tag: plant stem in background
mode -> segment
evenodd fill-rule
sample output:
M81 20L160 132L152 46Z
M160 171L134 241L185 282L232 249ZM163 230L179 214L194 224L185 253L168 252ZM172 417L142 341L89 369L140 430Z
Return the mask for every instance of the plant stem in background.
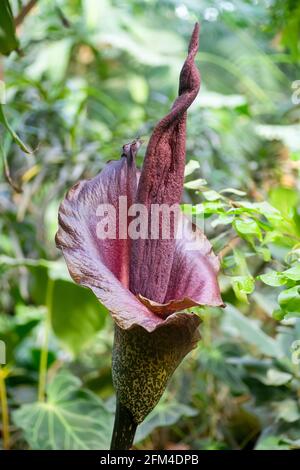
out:
M115 419L113 432L112 435L111 446L110 450L126 450L130 449L133 443L134 438L137 426L133 419L133 417L129 410L121 404L118 398L117 398Z
M4 176L9 185L18 193L22 193L22 189L16 185L16 184L13 180L10 173L10 169L8 164L6 152L1 143L0 144L0 152L3 166Z
M53 287L54 283L52 279L49 278L48 283L47 289L46 304L46 314L44 332L44 338L42 347L41 351L39 373L38 396L38 401L44 401L45 399L46 380L47 376L48 353L49 339L49 335L51 324L52 299L53 291Z
M2 422L2 426L3 448L7 450L8 450L10 446L10 440L9 421L9 417L7 397L6 387L5 380L8 374L8 373L5 369L1 368L0 369L0 396L1 408Z
M18 27L21 25L25 18L36 5L37 4L37 0L29 0L29 2L24 6L15 19L15 26Z

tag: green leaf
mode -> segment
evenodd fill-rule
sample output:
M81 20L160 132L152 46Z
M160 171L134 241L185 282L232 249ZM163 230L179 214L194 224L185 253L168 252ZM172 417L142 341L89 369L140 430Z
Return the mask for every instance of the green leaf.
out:
M298 405L296 401L291 399L286 399L282 401L277 403L274 403L274 407L276 411L277 415L277 419L280 420L290 423L296 422L299 420L300 416L299 409Z
M65 343L74 354L78 354L82 347L86 345L90 339L94 337L96 332L104 326L107 310L97 299L91 291L86 288L78 286L78 285L61 279L54 282L52 304L52 310L51 315L52 325L55 335L64 343Z
M282 438L278 436L262 436L258 441L256 445L255 450L286 450L291 449L289 445L282 442Z
M202 207L202 213L204 210L204 213L209 214L220 213L224 213L224 202L219 200L218 201L210 202L205 202L201 205L202 204L198 204L197 207L199 206L199 208Z
M283 278L281 272L277 272L273 270L271 270L266 273L262 275L258 276L258 279L265 283L267 285L277 287L285 284L286 283L286 279Z
M291 188L281 187L277 187L272 189L269 195L270 201L273 206L281 212L284 217L289 218L292 216L292 208L296 205L299 200L299 195L297 191Z
M234 221L233 225L239 235L243 236L254 235L261 241L262 239L262 234L260 229L256 221L252 219L248 218L250 219L239 219Z
M276 369L272 368L268 370L266 376L260 379L265 385L276 386L280 386L290 382L293 377L292 374L280 371Z
M295 286L293 287L285 290L280 293L278 299L279 304L281 308L286 314L290 314L293 316L300 316L300 286Z
M252 293L254 289L255 285L254 279L249 275L250 276L244 275L246 276L235 276L230 278L232 283L232 284L236 297L242 301L246 301L247 303L247 295Z
M250 214L258 214L263 216L271 222L275 222L282 221L282 217L278 209L277 209L266 201L260 202L238 201L239 208L231 208L230 212L238 214L244 213L246 212Z
M80 380L66 371L61 371L54 378L47 388L47 401L23 405L13 413L13 419L16 426L23 430L24 436L32 450L91 450L108 449L111 435L113 416L106 408L103 402L94 394L87 390L81 388Z
M282 274L283 275L287 278L291 280L298 281L300 280L300 264L299 262L297 263L287 270L283 271Z
M198 161L194 160L189 160L185 167L185 169L184 176L186 177L190 175L196 170L200 168L200 163Z
M138 427L135 439L136 443L141 441L147 437L152 431L158 427L164 427L173 425L179 421L183 417L192 417L197 415L198 411L191 407L186 405L167 398L163 397L158 404L154 409L146 418L144 422Z
M282 356L282 352L279 344L272 338L262 331L257 322L243 315L232 305L227 305L223 314L223 326L224 330L234 337L241 338L248 343L256 347L259 352L267 356L277 358Z
M224 214L220 214L216 219L211 222L211 225L213 228L216 227L220 225L227 225L232 223L234 219L234 216L232 216Z
M10 4L8 0L2 0L1 4L0 25L0 53L5 55L9 55L10 53L18 48L19 43L15 33L15 25L13 16Z
M275 320L279 321L283 320L285 316L285 312L283 310L279 309L275 309L272 313L272 316Z
M52 327L55 334L68 348L76 356L80 351L95 335L98 331L104 327L107 310L97 299L91 290L80 286L72 281L64 263L61 260L53 262L45 260L15 259L4 256L0 257L0 264L10 267L21 266L27 266L31 273L30 282L30 294L37 304L42 305L46 304L47 291L50 278L53 283L51 302L51 317Z
M184 185L184 187L188 189L192 189L196 190L199 189L207 184L206 180L201 178L195 180L187 182Z
M254 248L257 254L261 255L264 261L269 262L271 259L271 253L269 249L265 247L261 246L255 246Z
M17 305L15 309L15 315L8 315L1 312L0 319L0 339L5 338L6 354L7 362L16 360L17 350L22 347L22 343L26 340L32 331L39 323L45 314L45 308L32 306Z
M237 276L232 278L232 279L236 284L237 282L240 291L246 294L249 294L253 292L254 288L254 279L250 276Z

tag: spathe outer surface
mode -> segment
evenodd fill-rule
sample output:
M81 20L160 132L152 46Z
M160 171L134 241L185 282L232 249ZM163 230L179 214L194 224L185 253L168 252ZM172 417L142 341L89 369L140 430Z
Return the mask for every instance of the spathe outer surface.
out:
M141 175L138 183L135 156L140 145L138 140L124 146L121 159L110 161L96 177L90 180L81 181L70 189L59 209L59 228L56 238L57 245L62 251L72 277L76 282L91 289L100 301L107 307L118 326L128 330L137 324L151 333L168 318L168 324L176 321L179 312L189 307L199 305L222 306L217 277L219 266L218 258L213 254L211 245L202 232L198 229L199 240L193 251L187 250L187 242L192 231L192 224L182 215L179 222L184 228L185 235L182 239L156 240L138 240L122 239L118 231L118 219L116 238L103 240L97 237L97 210L100 204L112 204L119 214L119 196L127 196L128 206L134 202L144 203L147 207L152 204L170 204L179 203L182 194L185 156L186 111L197 95L200 84L200 75L193 61L198 48L198 24L196 24L190 43L188 55L180 75L179 95L168 114L156 126L149 142Z

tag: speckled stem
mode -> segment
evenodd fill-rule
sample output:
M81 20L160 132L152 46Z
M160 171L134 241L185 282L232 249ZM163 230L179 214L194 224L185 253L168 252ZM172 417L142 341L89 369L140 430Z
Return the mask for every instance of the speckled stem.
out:
M112 372L114 385L118 399L131 415L134 423L139 424L156 405L164 391L171 376L183 358L196 344L199 338L198 328L200 321L198 317L194 316L185 317L185 313L177 316L176 322L165 323L163 327L155 329L151 334L138 325L129 330L124 330L116 325L112 361Z
M132 414L127 409L120 401L117 396L115 420L114 425L112 436L111 445L110 450L126 450L130 449L133 443L134 438L137 426L138 425L134 422Z

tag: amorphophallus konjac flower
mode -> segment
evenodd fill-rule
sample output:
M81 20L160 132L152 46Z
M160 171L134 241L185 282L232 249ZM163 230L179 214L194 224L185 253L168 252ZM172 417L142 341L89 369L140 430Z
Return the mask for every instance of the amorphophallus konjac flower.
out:
M198 47L199 25L196 24L191 38L187 57L180 74L179 93L170 111L156 126L149 141L141 173L137 171L135 158L142 141L138 139L124 146L120 160L111 160L95 178L78 182L69 191L59 209L59 228L56 238L57 245L62 251L72 278L78 283L91 289L99 300L110 311L115 323L115 333L112 364L113 381L117 397L116 417L111 449L125 449L131 446L137 426L154 407L160 398L172 374L186 354L194 348L200 336L198 330L200 320L197 314L183 311L194 306L223 306L217 279L219 261L205 235L179 212L170 223L170 233L168 237L162 236L162 216L157 219L158 235L152 236L154 214L151 207L172 207L180 203L183 190L187 110L196 97L200 87L200 76L194 62ZM141 213L141 207L145 208L148 215L147 221L136 223L134 216ZM140 225L137 236L129 236L131 224ZM105 220L106 236L100 236L99 220ZM108 225L115 223L114 230L108 230Z

